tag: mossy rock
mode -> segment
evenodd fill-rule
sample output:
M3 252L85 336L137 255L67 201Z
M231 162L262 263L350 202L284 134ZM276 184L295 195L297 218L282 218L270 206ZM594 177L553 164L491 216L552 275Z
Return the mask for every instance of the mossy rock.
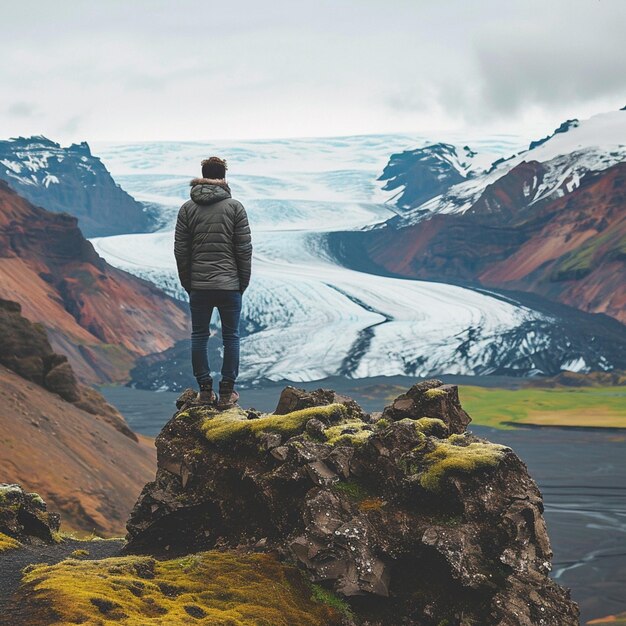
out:
M202 420L200 427L206 439L212 443L226 442L252 435L258 437L263 433L272 432L290 436L298 434L303 432L307 421L314 418L329 422L337 422L346 418L346 409L344 405L336 403L328 405L312 407L281 415L268 415L252 420L248 419L247 413L238 407L225 411L213 413Z
M482 469L496 466L503 459L508 447L488 442L474 442L467 445L459 445L448 440L439 442L432 451L427 453L424 457L427 467L420 476L420 482L423 487L431 491L436 491L440 489L446 476L455 473L470 473Z
M7 550L20 548L23 545L18 540L4 533L0 532L0 552L3 552Z
M373 433L373 429L372 425L366 423L361 420L356 420L347 420L338 424L331 426L324 431L326 442L332 445L352 445L356 446L361 445L366 442Z

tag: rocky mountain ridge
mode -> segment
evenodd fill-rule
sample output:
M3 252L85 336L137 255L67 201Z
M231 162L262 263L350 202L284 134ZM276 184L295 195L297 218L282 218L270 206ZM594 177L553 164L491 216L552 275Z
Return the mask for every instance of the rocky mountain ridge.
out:
M66 212L78 218L81 231L88 237L150 231L156 222L143 205L136 201L115 182L101 160L92 154L88 144L84 142L65 147L42 136L32 136L0 141L0 178L8 183L14 190L34 204L55 212Z

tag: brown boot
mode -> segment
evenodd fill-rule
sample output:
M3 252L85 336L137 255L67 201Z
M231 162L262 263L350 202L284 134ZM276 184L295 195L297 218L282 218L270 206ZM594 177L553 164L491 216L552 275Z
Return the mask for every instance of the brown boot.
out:
M212 382L208 383L204 383L200 385L200 390L194 403L194 404L202 406L209 406L214 407L217 402L217 397L216 393L212 390Z
M236 405L239 398L238 392L234 390L234 383L227 381L220 381L219 390L219 399L216 407L220 410L226 410L232 408Z

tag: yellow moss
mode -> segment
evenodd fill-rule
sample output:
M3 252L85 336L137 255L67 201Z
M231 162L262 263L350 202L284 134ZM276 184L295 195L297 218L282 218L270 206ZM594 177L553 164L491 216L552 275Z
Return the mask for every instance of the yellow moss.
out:
M33 612L40 611L55 616L56 621L48 619L45 623L52 625L83 624L99 625L115 621L128 626L183 624L199 623L229 626L289 626L295 624L306 626L340 625L341 619L338 611L312 599L300 572L293 567L282 565L272 556L265 554L241 554L230 552L211 551L160 562L150 557L136 556L114 557L97 561L68 559L54 565L37 565L26 568L19 593L26 599ZM36 621L40 614L29 616Z
M430 435L433 431L438 428L447 431L447 426L440 418L423 417L415 421L416 427L418 430L426 435Z
M302 431L308 420L316 417L329 418L339 414L340 418L346 416L346 409L344 405L337 403L328 405L308 408L281 415L269 415L256 419L249 420L243 410L236 408L217 413L204 419L201 425L201 429L208 441L213 442L227 441L242 435L252 433L257 435L263 432L276 432L284 434L296 434Z
M455 434L457 433L450 435L448 438L448 442L457 444L458 443L462 443L466 441L466 439L465 434Z
M431 399L437 398L440 397L445 396L447 392L444 390L438 388L434 388L432 389L428 389L424 394L426 398Z
M328 443L332 445L339 445L343 444L352 445L360 445L366 441L372 434L371 426L362 421L363 420L348 420L339 424L329 427L324 431L324 435Z
M19 548L23 544L16 539L5 534L0 531L0 552L7 550Z
M82 556L89 556L89 552L87 550L83 549L78 549L73 551L70 555L70 556L74 558L78 558Z
M420 477L420 483L424 488L434 491L438 490L445 475L455 472L471 472L478 469L495 466L503 457L506 446L485 442L477 442L464 446L455 445L449 441L444 441L437 444L434 450L425 455L424 460L428 463L428 467Z

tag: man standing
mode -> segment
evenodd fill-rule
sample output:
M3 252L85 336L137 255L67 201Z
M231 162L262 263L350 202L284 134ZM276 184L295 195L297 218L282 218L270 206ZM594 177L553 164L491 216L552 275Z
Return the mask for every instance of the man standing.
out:
M221 410L234 406L240 396L234 388L239 368L239 325L242 297L250 281L252 249L251 236L247 215L243 205L232 197L225 177L227 162L217 156L202 161L202 177L191 181L190 199L179 210L176 227L174 249L180 282L189 295L192 324L191 351L193 372L199 385L198 404L215 405ZM213 388L207 353L210 323L214 307L218 309L221 321L224 352L218 400Z

